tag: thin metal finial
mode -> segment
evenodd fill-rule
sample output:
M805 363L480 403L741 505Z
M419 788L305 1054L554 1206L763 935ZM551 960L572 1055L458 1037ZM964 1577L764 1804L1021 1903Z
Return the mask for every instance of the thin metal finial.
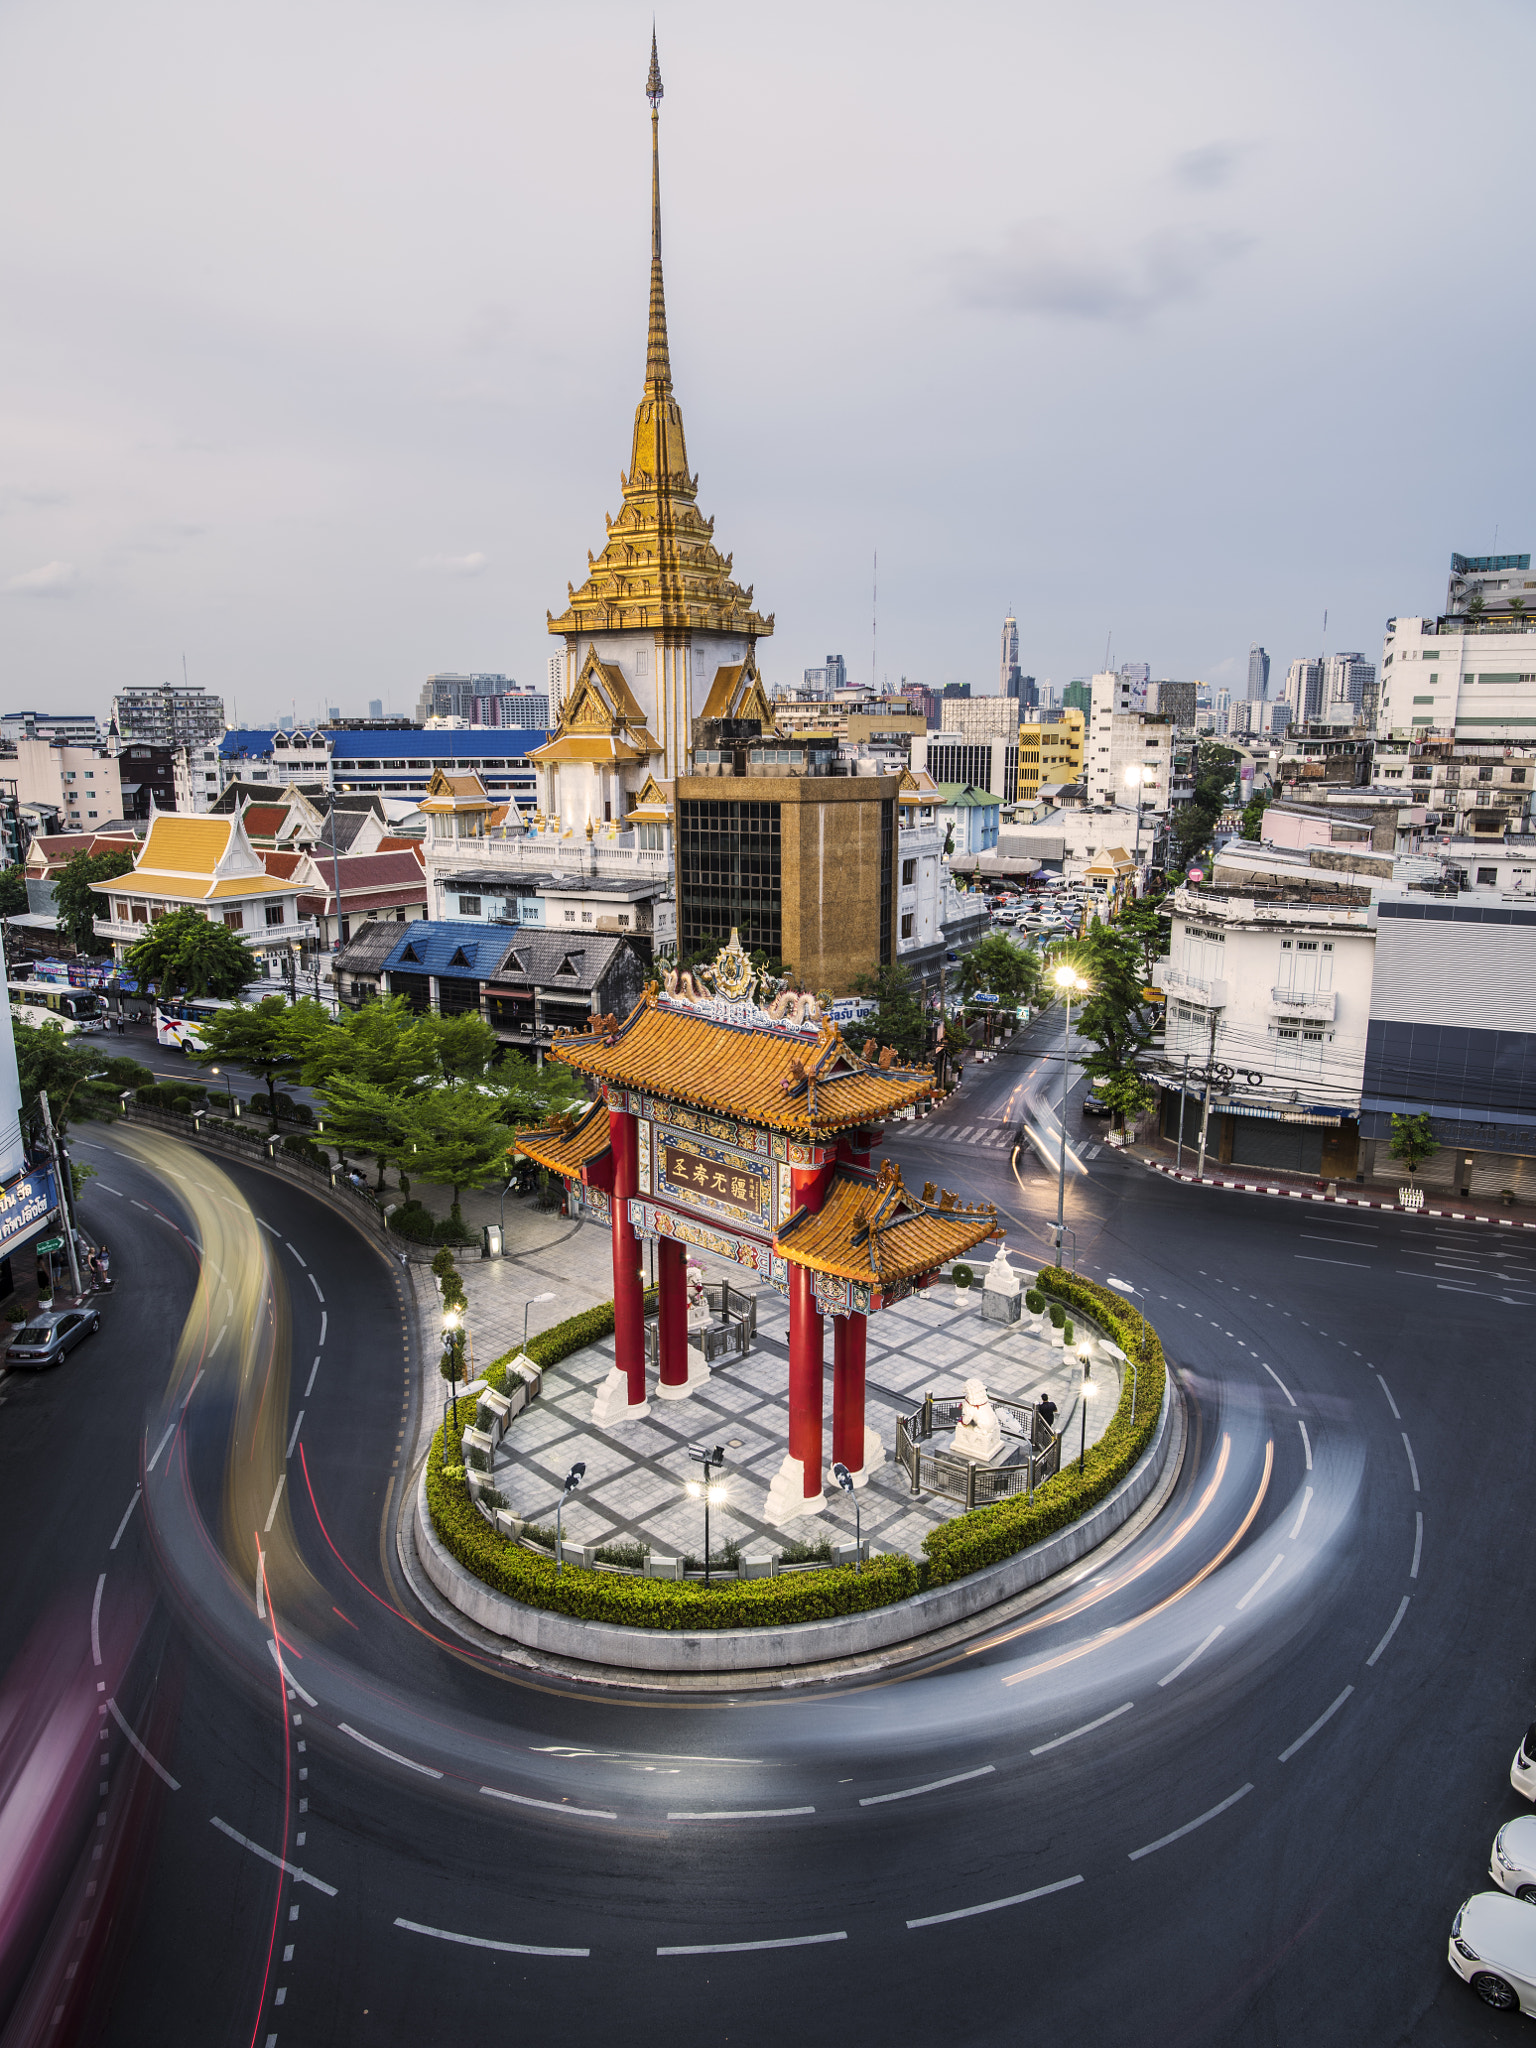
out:
M664 92L660 71L655 26L653 21L653 33L651 59L646 92L650 104L654 112Z

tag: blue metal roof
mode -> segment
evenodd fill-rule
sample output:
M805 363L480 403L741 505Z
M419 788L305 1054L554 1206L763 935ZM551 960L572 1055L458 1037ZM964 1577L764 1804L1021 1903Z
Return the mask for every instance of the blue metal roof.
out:
M549 734L543 729L470 727L421 731L357 731L313 729L330 740L336 762L396 760L452 763L467 760L518 761L531 750L544 744ZM267 758L275 752L290 753L290 748L276 749L279 729L244 729L227 732L219 743L221 758ZM296 763L304 760L307 749L291 748ZM283 733L280 737L290 741L301 735Z
M490 925L480 920L418 920L403 928L400 940L382 964L383 973L397 968L404 973L432 974L440 977L486 979L496 971L517 936L516 928L507 924Z

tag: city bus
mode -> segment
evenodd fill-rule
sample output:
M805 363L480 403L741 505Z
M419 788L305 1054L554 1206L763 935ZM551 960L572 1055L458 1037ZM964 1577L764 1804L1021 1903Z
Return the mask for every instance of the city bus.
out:
M8 993L14 1016L33 1028L49 1023L58 1024L66 1035L104 1029L106 1006L99 994L60 983L33 979L8 982Z
M182 997L156 1001L154 1013L157 1045L189 1052L202 1044L208 1021L218 1012L239 1006L224 999Z

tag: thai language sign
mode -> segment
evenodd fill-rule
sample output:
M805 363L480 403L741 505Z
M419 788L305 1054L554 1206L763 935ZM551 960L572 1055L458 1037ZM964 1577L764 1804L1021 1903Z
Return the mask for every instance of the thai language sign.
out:
M55 1177L50 1166L14 1178L0 1190L0 1258L6 1256L40 1228L57 1209L58 1201Z

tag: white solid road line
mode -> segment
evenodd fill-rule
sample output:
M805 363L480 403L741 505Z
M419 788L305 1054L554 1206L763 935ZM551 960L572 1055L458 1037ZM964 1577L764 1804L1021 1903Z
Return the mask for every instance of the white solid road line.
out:
M1269 1365L1261 1361L1262 1367L1276 1383L1287 1400L1294 1408L1297 1404L1294 1397L1284 1383Z
M1333 1716L1352 1695L1354 1688L1348 1685L1323 1714L1294 1742L1280 1756L1278 1761L1283 1764L1302 1748Z
M906 1923L909 1930L938 1925L1003 1909L1029 1902L1077 1886L1085 1881L1081 1874L1021 1894L939 1914L910 1919Z
M1128 1702L1086 1724L1050 1741L1032 1748L1029 1754L1036 1756L1049 1752L1101 1727L1133 1709L1134 1703Z
M552 1801L514 1793L489 1786L482 1786L480 1790L483 1795L504 1801L569 1816L617 1820L619 1816L614 1811L573 1806L567 1803Z
M100 1608L107 1574L103 1572L98 1578L91 1613L91 1641L93 1664L99 1668L102 1662L99 1631Z
M178 1423L174 1421L166 1431L149 1462L146 1471L152 1473L161 1454L175 1432Z
M1378 1372L1376 1376L1391 1409L1394 1419L1401 1419L1400 1412L1383 1376Z
M123 1716L114 1699L109 1699L106 1705L130 1745L172 1791L180 1790L180 1785L146 1748Z
M1404 1431L1402 1438L1408 1458L1412 1480L1413 1488L1416 1494L1421 1491L1418 1470L1408 1435Z
M922 1785L890 1793L860 1798L859 1805L864 1807L899 1801L966 1782L994 1772L996 1767L988 1765Z
M358 1743L383 1757L412 1771L439 1781L444 1775L442 1771L415 1761L400 1754L367 1737L345 1723L339 1723L339 1730Z
M1168 1685L1182 1675L1217 1638L1224 1631L1224 1625L1217 1625L1200 1645L1187 1656L1163 1678L1158 1681L1160 1687Z
M1239 1612L1245 1610L1248 1605L1260 1592L1272 1575L1284 1561L1284 1553L1276 1555L1248 1591L1236 1604Z
M1367 1668L1373 1667L1390 1643L1406 1613L1410 1602L1409 1596L1404 1595L1396 1614L1385 1634L1367 1661Z
M1417 1580L1421 1557L1423 1533L1423 1515L1421 1510L1416 1512L1416 1531L1412 1563L1410 1570L1410 1578Z
M1252 1783L1248 1783L1224 1800L1194 1820L1164 1836L1128 1854L1128 1860L1136 1861L1157 1851L1186 1836L1227 1810L1254 1789Z
M308 1274L318 1300L323 1304L324 1298L317 1280L312 1272Z
M268 1637L267 1645L287 1686L308 1706L313 1709L318 1707L319 1702L297 1682L284 1660L275 1641Z
M845 1931L830 1933L733 1943L663 1946L656 1949L657 1956L686 1956L754 1952L839 1942L848 1939Z
M528 1945L479 1937L433 1927L397 1916L393 1924L398 1928L447 1942L505 1953L556 1958L589 1958L591 1949Z
M136 1488L109 1547L110 1550L115 1552L127 1527L130 1517L141 1496L142 1488Z
M272 1529L286 1477L286 1473L280 1474L274 1494L270 1510L264 1526L264 1533L270 1534Z
M302 1868L267 1850L235 1830L217 1816L213 1816L210 1823L222 1833L260 1859L286 1872L298 1882L306 1883L330 1897L336 1897L336 1888L325 1883Z
M801 1806L785 1809L697 1811L669 1811L666 1817L669 1821L758 1819L806 1815L815 1813L815 1806Z
M1289 1539L1294 1542L1298 1537L1309 1506L1315 1490L1309 1485L1305 1490Z
M1308 1471L1313 1470L1313 1461L1311 1444L1304 1420L1298 1417L1298 1425L1302 1438L1305 1456L1305 1464Z

